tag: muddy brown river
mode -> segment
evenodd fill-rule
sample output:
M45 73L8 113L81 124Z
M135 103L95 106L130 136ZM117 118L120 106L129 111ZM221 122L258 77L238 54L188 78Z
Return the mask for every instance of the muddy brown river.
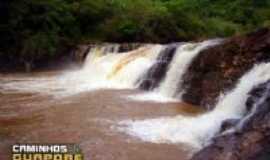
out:
M145 142L139 139L118 131L115 127L119 121L128 119L135 120L146 119L167 116L175 116L181 114L188 116L193 116L202 112L196 107L186 104L177 102L165 103L133 101L122 97L125 96L142 92L137 90L123 90L101 89L93 91L85 91L68 96L58 97L54 95L46 94L45 89L43 94L42 90L38 92L26 88L33 88L33 85L42 85L41 83L49 81L48 77L53 77L59 73L54 72L41 72L29 74L0 74L0 160L10 159L11 153L11 145L17 143L71 143L78 144L82 150L86 160L187 160L190 154L190 148L182 144L177 144L155 143ZM20 89L13 87L21 83L24 84L25 89ZM23 83L29 81L34 81L43 77L42 81L35 81L39 83Z

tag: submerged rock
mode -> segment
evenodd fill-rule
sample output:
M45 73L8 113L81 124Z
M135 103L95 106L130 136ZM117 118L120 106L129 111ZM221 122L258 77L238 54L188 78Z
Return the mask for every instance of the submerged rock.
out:
M236 131L214 138L212 143L208 146L193 156L192 160L256 160L270 160L270 80L269 82L260 85L254 88L250 93L248 101L248 106L252 109L256 108L255 112L250 111L249 116L245 121L239 122L238 125L235 125Z
M214 106L219 97L220 93L225 92L233 88L236 84L239 78L248 70L252 68L254 64L264 61L270 61L270 29L262 29L250 34L243 36L235 37L225 40L221 45L214 46L202 51L199 56L195 58L183 78L183 86L185 86L186 91L183 95L183 100L189 103L207 108Z

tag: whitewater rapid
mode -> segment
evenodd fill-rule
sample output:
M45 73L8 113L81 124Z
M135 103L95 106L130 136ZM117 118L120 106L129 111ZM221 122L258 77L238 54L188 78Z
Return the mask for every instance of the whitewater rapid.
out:
M248 97L249 91L255 86L265 82L270 79L270 63L261 63L263 64L256 65L247 73L241 78L235 88L230 92L225 94L225 96L221 96L213 111L194 117L186 117L181 115L173 117L162 117L153 119L139 120L135 121L131 120L125 120L120 122L119 125L120 125L119 130L128 134L139 138L145 141L156 143L183 143L188 144L196 150L201 148L209 143L212 138L219 132L221 125L224 120L231 119L239 119L243 117L246 113L245 103Z

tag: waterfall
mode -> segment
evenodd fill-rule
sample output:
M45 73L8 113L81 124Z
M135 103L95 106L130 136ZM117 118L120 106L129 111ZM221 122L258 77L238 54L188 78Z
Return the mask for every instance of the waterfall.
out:
M130 89L139 88L151 91L149 93L137 96L137 94L131 97L144 100L171 101L177 99L179 100L178 93L182 92L181 87L182 76L186 71L194 58L203 50L218 43L220 40L211 40L197 43L177 43L165 45L153 44L137 45L134 50L123 52L123 50L119 44L110 44L94 45L90 46L89 52L86 56L84 64L80 70L72 71L68 71L58 76L52 77L46 84L42 79L42 84L40 79L36 79L35 81L11 83L5 86L10 89L31 90L35 92L46 92L49 94L58 95L60 94L64 96L75 94L86 91L91 91L99 89L104 89L108 88L113 89Z
M70 83L74 82L73 86L76 85L76 91L73 90L73 92L77 92L90 90L111 88L112 89L121 89L134 88L137 80L145 71L149 69L156 59L163 47L162 45L152 45L148 44L150 45L145 45L137 49L128 52L122 53L118 53L119 46L101 46L93 47L89 52L85 60L84 66L81 70L65 74L65 75L61 77L63 84Z
M146 74L144 74L140 81L139 87L147 90L151 90L153 91L141 94L131 96L127 97L134 100L149 101L156 101L160 102L175 101L180 99L181 92L183 92L181 85L182 77L190 65L193 59L203 50L212 46L219 44L221 40L215 39L216 40L211 40L198 43L189 43L175 44L166 46L164 50L160 54L153 66L148 70Z
M84 68L88 67L86 66L92 63L89 63L94 59L99 57L102 56L103 56L110 53L110 54L114 54L119 52L119 45L117 44L109 44L105 45L98 45L91 47L89 53L88 53L85 61Z
M182 89L181 85L182 77L188 68L194 58L203 50L207 48L215 45L219 43L221 41L219 40L210 40L205 42L197 43L189 43L184 45L180 47L177 51L176 57L173 60L167 73L166 72L166 77L157 90L159 92L163 95L170 97L172 97L177 96L177 95L179 91L177 91L178 88ZM180 92L182 91L181 89Z
M255 115L258 110L257 110L259 106L261 106L264 102L265 104L265 102L269 96L268 94L270 90L270 85L267 85L263 92L258 95L255 95L260 97L256 99L256 101L253 105L251 110L245 117L241 119L239 123L231 130L228 131L241 131L246 125L247 123L248 125L249 120ZM265 84L261 84L259 85L263 85Z
M200 53L200 51L209 47L217 44L220 40L210 40L198 43L178 43L166 45L155 45L151 44L145 45L135 50L124 53L119 53L119 45L106 45L93 47L87 56L85 62L83 69L79 73L80 75L75 77L78 79L82 79L92 85L95 84L97 88L139 88L147 90L153 90L153 92L160 94L163 96L172 98L177 94L177 90L180 89L182 76L185 72L195 56ZM147 97L144 94L143 97Z
M133 50L125 52L121 51L120 54L120 45L116 44L106 44L104 45L96 45L92 46L89 52L86 57L84 64L82 68L78 70L72 70L64 71L58 75L43 78L39 77L28 79L24 81L16 81L8 83L1 84L1 87L6 90L17 90L25 92L36 92L48 94L53 95L57 98L61 98L63 96L68 96L83 92L89 91L93 91L99 89L131 89L136 87L136 83L139 77L152 66L161 51L164 47L163 45L155 44L147 44Z
M173 45L168 45L164 47L164 49L160 52L158 57L155 61L154 63L149 70L146 71L146 74L145 74L140 78L139 83L139 88L143 89L144 90L152 90L158 86L161 80L165 77L168 67L174 56L177 48L178 46L178 44L171 44Z
M119 130L139 138L143 140L148 141L155 143L183 143L190 144L193 148L199 149L209 143L212 138L217 135L220 129L221 125L224 120L231 119L241 118L245 115L246 111L245 103L248 97L248 93L253 87L265 82L270 79L270 63L261 63L263 64L256 65L240 79L238 83L234 89L221 98L215 107L215 109L204 114L194 117L177 116L175 117L163 117L154 119L138 120L137 121L129 120L121 121Z

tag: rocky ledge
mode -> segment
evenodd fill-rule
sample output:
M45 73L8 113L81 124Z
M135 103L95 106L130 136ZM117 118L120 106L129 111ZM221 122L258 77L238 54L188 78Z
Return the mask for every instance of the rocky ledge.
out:
M247 101L246 106L249 112L244 119L234 124L233 128L234 132L226 132L217 137L213 139L212 143L193 156L192 160L270 160L270 81L267 82L256 87L250 92L249 97Z
M264 61L270 61L270 29L265 28L257 31L253 33L243 36L239 36L227 39L221 44L210 48L203 51L193 61L185 75L183 83L186 88L186 93L183 94L183 100L189 103L211 109L214 105L220 93L228 91L232 89L237 82L240 77L248 70L252 68L254 64Z

